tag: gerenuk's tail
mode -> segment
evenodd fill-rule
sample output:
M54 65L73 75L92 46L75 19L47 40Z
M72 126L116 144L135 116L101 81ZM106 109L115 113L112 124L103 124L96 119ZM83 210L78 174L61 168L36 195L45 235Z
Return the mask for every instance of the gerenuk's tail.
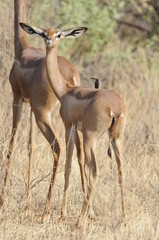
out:
M120 119L123 115L122 114L124 113L121 113L121 114L117 116L111 111L110 116L111 114L112 120L111 125L109 129L108 128L109 138L109 145L108 152L107 152L109 157L112 158L111 150L110 148L110 144L114 138L118 128Z

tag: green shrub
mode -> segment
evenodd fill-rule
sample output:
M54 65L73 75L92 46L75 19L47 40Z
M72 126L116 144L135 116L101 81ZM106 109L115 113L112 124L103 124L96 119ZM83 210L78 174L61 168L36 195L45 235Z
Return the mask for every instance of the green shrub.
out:
M120 5L118 0L113 3L109 3L108 6L106 1L102 1L102 2L94 0L94 1L90 0L84 1L86 0L75 0L77 1L64 0L60 5L55 16L55 21L57 25L64 29L69 28L73 26L84 26L88 27L88 31L85 36L75 41L74 40L70 41L65 41L61 46L62 53L66 55L68 54L76 58L82 55L82 58L86 58L88 60L92 59L102 52L105 48L108 41L113 41L115 28L116 26L115 16L117 12L117 5L120 6L122 1L120 1Z

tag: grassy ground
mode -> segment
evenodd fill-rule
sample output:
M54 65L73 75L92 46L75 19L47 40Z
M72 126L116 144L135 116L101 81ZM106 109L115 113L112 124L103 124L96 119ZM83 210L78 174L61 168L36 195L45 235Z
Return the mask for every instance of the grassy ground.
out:
M25 208L27 197L26 193L27 185L28 153L27 147L29 128L29 115L30 109L28 105L24 107L16 145L12 159L10 180L4 205L0 210L0 239L14 239L18 240L43 239L123 239L146 239L159 239L159 132L159 76L158 65L159 59L156 54L148 55L145 50L140 49L135 53L127 53L121 43L117 42L115 46L110 43L104 51L107 58L88 66L83 66L76 64L82 76L82 83L86 85L91 85L90 77L97 75L101 78L101 87L107 87L115 89L120 93L127 102L128 112L128 116L125 137L125 158L124 162L125 176L125 192L127 219L127 226L125 227L122 222L122 216L120 200L120 190L117 183L117 169L116 162L109 159L107 155L107 134L103 135L98 144L97 149L97 155L100 173L99 179L95 190L93 202L93 207L95 214L95 219L87 221L84 231L76 229L76 222L81 210L83 202L82 192L80 180L79 169L75 152L73 158L72 172L70 181L68 205L68 216L64 222L60 222L60 212L63 195L65 154L64 133L64 129L58 113L59 106L54 110L52 119L53 125L58 135L63 148L63 152L62 161L59 170L54 191L54 199L50 222L46 224L40 224L40 217L44 208L50 178L49 174L52 168L53 158L48 144L40 132L36 132L33 168L33 179L35 186L32 190L33 196L32 207L34 214L32 221L25 216ZM11 58L13 54L13 4L7 1L9 7L4 10L5 4L0 9L0 13L3 23L0 27L1 36L0 47L0 165L0 189L2 186L9 140L11 136L12 116L12 94L8 78L13 61Z

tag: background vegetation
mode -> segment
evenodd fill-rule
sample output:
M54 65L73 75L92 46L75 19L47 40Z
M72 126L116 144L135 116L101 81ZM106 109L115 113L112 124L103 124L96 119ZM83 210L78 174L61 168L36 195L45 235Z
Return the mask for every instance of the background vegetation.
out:
M76 221L81 209L83 201L78 165L75 151L73 159L72 173L70 181L68 208L68 218L63 222L59 222L60 211L63 194L63 174L65 159L63 125L58 115L59 106L54 110L52 121L63 148L63 155L56 183L51 220L48 224L40 224L39 219L43 211L50 178L47 174L51 172L53 159L49 146L38 130L36 134L33 173L35 187L33 189L33 202L32 206L34 213L32 221L25 216L28 160L28 151L27 147L29 128L29 106L25 105L19 130L18 139L12 161L10 180L5 203L1 209L0 228L0 239L97 239L159 239L159 126L159 51L158 37L159 15L159 2L155 0L150 1L140 0L115 0L111 1L105 0L75 0L32 0L28 0L27 22L42 27L57 26L63 29L78 25L89 27L88 33L80 39L64 41L60 44L59 54L67 56L80 72L83 85L94 86L91 77L100 77L101 87L115 89L126 100L128 109L128 117L125 135L125 159L124 164L126 183L126 189L125 193L127 217L127 228L122 223L122 217L120 202L120 192L117 182L117 169L115 161L111 161L107 155L107 136L105 135L100 139L97 148L97 156L99 164L100 176L94 195L93 208L96 216L94 220L88 221L84 233L75 228ZM0 14L1 18L0 31L0 164L1 171L0 175L1 183L3 178L6 164L6 156L11 135L12 115L12 94L8 79L9 73L14 60L13 45L13 27L14 5L12 0L0 1ZM44 48L42 40L30 37L31 45Z

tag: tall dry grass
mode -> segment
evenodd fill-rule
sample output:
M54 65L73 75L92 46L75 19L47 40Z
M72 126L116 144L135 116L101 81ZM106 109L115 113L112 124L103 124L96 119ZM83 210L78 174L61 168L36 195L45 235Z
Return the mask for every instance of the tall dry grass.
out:
M32 221L25 216L25 209L27 198L26 190L27 186L28 154L27 148L29 129L29 115L30 109L28 104L24 106L23 112L18 134L17 142L12 159L11 168L10 181L7 190L7 195L4 204L0 210L0 239L28 239L96 239L136 239L159 239L159 120L159 81L158 58L156 54L148 55L144 49L140 49L135 53L126 54L121 43L114 46L110 43L104 51L107 57L107 60L100 60L91 66L82 66L77 64L82 76L83 84L91 85L90 77L97 75L101 78L101 87L107 87L115 89L120 93L127 102L128 112L128 116L125 137L125 158L124 162L125 176L125 192L127 219L127 226L125 227L122 222L122 216L120 200L120 190L117 181L117 169L116 162L109 159L107 155L107 134L103 135L98 144L97 149L97 155L99 166L100 174L93 198L93 207L95 214L95 219L87 221L84 231L77 229L75 225L83 204L83 199L76 153L74 153L73 160L69 191L68 208L68 216L64 222L59 221L61 205L63 196L65 152L64 133L63 125L58 113L59 106L54 110L52 118L53 125L60 139L63 149L63 154L58 174L54 191L54 199L50 221L46 224L40 224L40 218L44 208L53 162L53 158L48 144L40 132L37 129L35 140L35 147L33 167L33 183L34 187L32 190L33 198L32 207L34 214ZM0 15L1 17L0 34L0 169L0 188L2 188L4 174L6 163L6 156L11 135L12 117L12 94L8 78L13 61L13 3L8 0L4 4L1 0Z

